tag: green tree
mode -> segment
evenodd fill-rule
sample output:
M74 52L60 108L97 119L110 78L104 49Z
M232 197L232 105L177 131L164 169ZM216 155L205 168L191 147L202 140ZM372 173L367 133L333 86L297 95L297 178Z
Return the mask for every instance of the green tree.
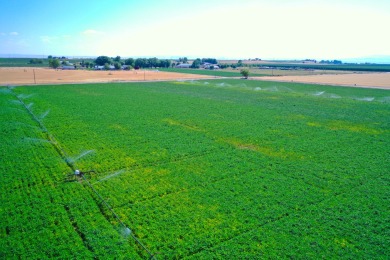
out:
M148 63L150 67L158 67L159 65L159 61L155 56L154 58L150 58L148 59Z
M201 62L204 63L218 64L218 61L214 58L202 58Z
M105 63L104 66L104 70L110 70L110 64L109 63Z
M136 70L138 68L144 68L149 67L148 60L149 59L143 58L137 58L135 61L135 66Z
M99 56L95 61L96 65L102 66L106 64L106 63L110 64L112 63L111 59L107 56Z
M121 69L121 64L119 62L115 62L114 65L115 69L117 70Z
M57 59L49 59L49 65L50 67L55 69L59 67L60 65L60 61Z
M125 65L129 65L133 67L134 67L135 64L135 60L133 58L129 58L125 60Z
M180 56L179 61L179 63L188 63L188 58L186 57L181 58Z
M38 59L30 59L29 63L32 64L41 64L44 62L42 60Z
M198 58L194 60L191 66L191 68L200 68L201 62L202 61Z
M162 59L164 60L160 60L160 62L159 66L162 67L167 68L171 66L171 61L167 59Z
M121 58L120 56L116 56L113 60L116 62L120 62Z
M237 65L237 67L242 67L243 65L242 60L238 60Z
M241 69L240 74L241 72L241 74L246 80L249 76L249 70L247 69Z

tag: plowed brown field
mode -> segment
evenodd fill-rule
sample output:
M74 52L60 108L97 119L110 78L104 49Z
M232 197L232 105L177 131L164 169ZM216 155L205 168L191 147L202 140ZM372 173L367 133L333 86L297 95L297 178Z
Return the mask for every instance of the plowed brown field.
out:
M146 81L171 80L190 79L212 78L210 76L189 74L167 72L155 71L98 71L76 70L60 70L40 68L0 68L0 85L6 85L37 84L51 84L74 83L106 82Z
M291 76L269 77L252 77L252 79L264 80L277 81L281 81L305 83L323 84L330 85L338 85L360 87L373 88L390 89L390 73L355 73L351 74L322 75L298 76Z

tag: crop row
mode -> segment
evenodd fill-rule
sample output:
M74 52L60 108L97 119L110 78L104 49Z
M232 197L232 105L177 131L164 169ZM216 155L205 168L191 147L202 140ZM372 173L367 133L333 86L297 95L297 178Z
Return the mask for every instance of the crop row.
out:
M0 162L1 181L0 185L1 211L1 246L0 258L27 258L31 259L50 258L83 258L102 257L108 255L126 255L133 258L137 258L138 254L129 240L121 236L116 227L113 227L101 213L99 207L89 195L89 191L77 182L64 182L63 174L70 171L55 151L50 143L45 140L45 134L40 130L27 112L22 113L23 107L13 101L14 97L11 93L4 91L0 96L0 104L2 109L1 120L9 123L0 125L2 134L1 139ZM19 111L13 114L9 111Z
M387 97L386 91L326 87L326 91L340 98L328 98L316 94L325 87L297 84L228 80L205 83L207 81L169 83L70 85L58 87L55 92L51 86L20 88L14 90L19 94L36 94L28 98L34 112L39 115L50 109L50 113L42 120L80 170L96 169L98 173L87 177L99 194L111 204L119 216L153 252L160 252L161 258L206 257L270 257L298 257L304 255L313 256L323 251L324 257L355 256L366 248L373 248L364 256L371 257L383 253L386 246L384 212L377 212L385 203L386 188L375 189L376 185L386 186L386 172L389 150L389 123L385 116L390 114L388 102L366 102L351 98L373 96L378 99ZM59 209L67 218L89 254L100 256L112 251L124 253L124 248L133 248L128 252L140 252L135 245L128 243L110 248L108 242L117 241L118 232L110 225L116 222L87 186L77 183L56 183L44 174L45 170L30 165L37 177L31 178L32 188L44 187L48 182L60 194L70 194L69 202ZM48 155L53 149L48 142L26 142L39 148L35 160L38 164L47 165L44 158L51 158L50 171L62 164L60 174L53 178L57 181L70 172L58 156ZM97 225L113 236L104 240L106 233L93 239L93 227ZM358 238L368 232L377 233L360 242ZM373 200L372 206L360 208L359 203L368 203ZM31 138L43 139L37 131ZM29 165L28 160L17 167L25 168ZM377 220L378 226L373 222L365 223L369 219ZM23 183L13 187L30 187ZM347 214L341 208L349 206ZM25 134L19 127L16 133ZM104 249L97 249L102 242ZM18 143L15 148L26 143Z

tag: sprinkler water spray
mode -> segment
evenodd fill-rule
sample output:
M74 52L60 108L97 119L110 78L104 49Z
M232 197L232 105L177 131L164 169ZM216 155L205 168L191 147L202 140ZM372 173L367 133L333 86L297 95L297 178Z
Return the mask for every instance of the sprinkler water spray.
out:
M82 153L82 154L75 158L70 158L66 152L59 144L52 134L50 134L40 119L43 119L48 113L48 111L46 112L39 118L32 112L31 107L33 103L26 105L20 97L19 97L12 91L13 87L9 86L8 85L8 89L24 107L27 111L32 117L39 125L42 131L46 133L47 141L51 143L60 156L65 162L74 172L68 175L69 177L72 175L80 179L82 178L102 202L111 212L115 218L119 221L123 229L123 235L127 237L127 236L131 236L149 255L151 259L156 259L155 255L144 246L139 239L135 236L130 228L125 225L113 209L101 195L97 191L88 180L84 176L85 174L96 173L94 170L85 171L85 172L75 169L74 162L84 156L94 151L92 150L86 151ZM122 170L115 173L110 177L117 175L123 172Z

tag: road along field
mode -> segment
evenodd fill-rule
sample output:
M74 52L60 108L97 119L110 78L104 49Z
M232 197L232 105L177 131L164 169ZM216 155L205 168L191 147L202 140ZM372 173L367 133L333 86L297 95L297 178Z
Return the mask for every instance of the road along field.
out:
M285 82L293 82L308 83L317 84L340 85L349 86L364 87L375 88L390 89L390 73L354 73L352 74L323 75L296 76L267 77L252 77L251 79L265 80Z
M281 82L219 79L213 80L60 85L0 87L0 255L1 259L148 259L155 254L157 259L304 259L387 259L390 253L389 216L390 92L386 90L315 85ZM97 172L78 179L73 175L74 169Z
M144 70L146 71L99 71L77 70L59 70L39 68L0 68L0 85L10 85L33 84L52 84L75 83L108 82L139 81L173 80L178 79L191 79L208 78L211 76L178 73L170 72L164 72L156 70L152 71Z

